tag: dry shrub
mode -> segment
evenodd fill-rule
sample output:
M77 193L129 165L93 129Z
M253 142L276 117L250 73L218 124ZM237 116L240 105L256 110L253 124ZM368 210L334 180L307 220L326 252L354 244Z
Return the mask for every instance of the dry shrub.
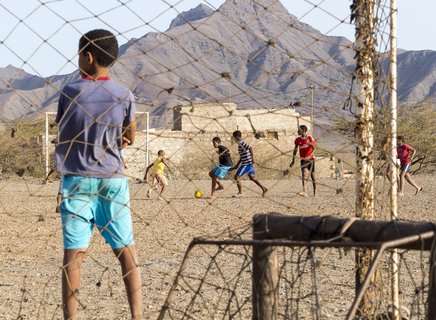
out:
M14 174L21 176L25 175L39 178L44 177L45 172L42 146L38 142L37 137L44 133L45 129L45 122L42 120L28 120L26 121L20 121L13 123L9 123L7 128L4 128L0 133L0 164L2 173L7 175Z
M436 168L436 136L435 132L436 124L436 110L432 104L428 102L423 102L417 105L413 104L404 104L398 109L397 120L397 134L405 137L407 143L417 150L416 158L420 160L413 168L420 171L433 172ZM374 121L374 146L378 159L386 159L388 149L387 144L389 133L389 110L384 108L376 110ZM349 138L354 138L355 122L342 118L337 121L333 129L338 132Z

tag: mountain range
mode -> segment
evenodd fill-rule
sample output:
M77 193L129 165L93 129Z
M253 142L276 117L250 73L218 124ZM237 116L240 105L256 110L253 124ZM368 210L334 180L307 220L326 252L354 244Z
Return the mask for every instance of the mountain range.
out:
M353 43L344 37L329 36L300 21L278 1L256 0L228 0L216 10L203 4L180 14L171 22L169 29L164 32L151 32L138 39L132 39L121 47L119 57L111 72L112 78L130 88L138 101L138 111L149 111L152 116L152 125L158 127L171 126L173 105L195 102L234 102L241 108L280 108L298 105L302 114L309 112L312 98L316 118L331 121L337 115L346 115L350 112L342 108L352 88L352 76L355 64ZM65 75L56 75L45 78L30 74L12 66L0 68L0 121L4 123L23 118L42 117L45 111L55 111L60 88L70 81L79 77L78 71ZM406 101L417 102L436 99L436 51L409 51L401 50L398 54L398 98L400 103ZM380 54L380 70L387 70L386 59Z

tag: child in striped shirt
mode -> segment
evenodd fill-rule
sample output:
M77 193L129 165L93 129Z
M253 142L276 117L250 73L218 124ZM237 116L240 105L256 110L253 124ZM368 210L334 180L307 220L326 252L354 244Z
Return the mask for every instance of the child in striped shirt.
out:
M262 189L262 197L267 193L268 189L261 184L257 179L253 164L254 162L254 157L252 147L242 139L242 132L238 130L233 132L233 137L238 144L238 150L240 158L238 162L231 170L237 169L235 176L235 180L238 188L238 192L234 197L238 197L242 196L242 189L241 178L246 174L248 174L249 179Z

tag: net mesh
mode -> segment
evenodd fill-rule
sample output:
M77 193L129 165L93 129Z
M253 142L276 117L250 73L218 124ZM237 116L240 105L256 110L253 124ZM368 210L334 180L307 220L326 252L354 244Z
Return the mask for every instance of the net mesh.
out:
M1 1L0 11L5 27L0 32L0 53L10 58L10 65L0 69L0 158L1 174L0 193L1 237L4 249L0 279L1 313L7 318L30 319L60 318L62 314L60 287L62 267L62 225L60 215L55 212L59 178L55 172L46 180L47 170L52 167L57 128L51 119L45 127L45 112L56 112L61 87L78 78L77 41L88 30L105 27L116 35L121 45L119 58L111 71L111 78L132 90L137 106L137 119L149 115L138 127L136 143L123 150L130 190L133 222L143 284L145 318L157 318L166 300L168 309L163 318L174 319L249 318L251 313L251 287L252 257L249 245L194 246L186 253L192 238L247 240L251 238L250 227L252 214L272 211L286 214L355 216L355 125L357 84L354 75L355 58L354 41L336 35L345 32L354 34L349 4L331 4L327 1L298 1L295 6L279 1L153 1L146 5L140 0L86 3L81 1L32 1L25 8L16 1ZM282 248L280 255L280 318L287 319L343 318L348 309L347 302L354 292L354 254L335 249ZM94 231L83 267L79 303L80 312L88 317L128 319L129 310L119 265L100 235ZM390 220L389 184L384 175L386 168L389 105L388 90L389 9L387 1L376 1L377 76L374 161L376 170L375 189L376 219ZM434 97L409 94L400 97L399 130L418 151L413 171L431 171L434 164ZM218 155L211 141L217 135L229 150L235 164L239 158L237 145L231 136L238 129L254 152L256 176L267 192L248 179L242 179L243 197L234 197L238 190L233 178L235 170L221 181L223 188L210 200L211 182L208 174L218 163ZM415 319L424 319L428 255L406 251L400 254L402 300ZM407 220L432 220L432 175L411 176L424 191L414 197L415 190L407 184L404 197L399 203L399 218ZM310 178L303 193L298 153L294 167L289 167L299 125L306 125L317 143L315 165L317 195L313 197L313 186ZM161 196L156 191L147 197L152 181L144 178L145 168L155 160L159 150L164 150L173 174L167 174L168 187ZM373 316L387 312L389 277L381 275L380 304L374 307ZM310 25L321 18L328 21L328 27L322 33Z

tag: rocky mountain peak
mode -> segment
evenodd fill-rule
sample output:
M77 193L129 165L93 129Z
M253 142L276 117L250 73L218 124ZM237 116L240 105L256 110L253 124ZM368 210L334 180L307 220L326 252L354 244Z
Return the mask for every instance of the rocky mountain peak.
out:
M170 29L181 26L189 22L197 21L209 16L213 13L214 13L214 10L208 6L204 4L199 4L198 6L190 10L181 13L174 19L172 21L169 28Z

